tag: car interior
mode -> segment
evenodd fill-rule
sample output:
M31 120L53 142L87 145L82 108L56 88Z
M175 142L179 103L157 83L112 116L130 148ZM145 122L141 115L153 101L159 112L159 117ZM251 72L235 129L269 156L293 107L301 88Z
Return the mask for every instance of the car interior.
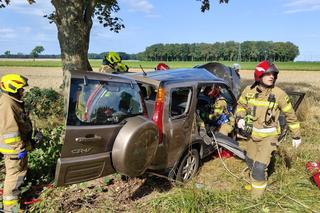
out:
M208 95L204 93L208 87L212 88L212 84L210 85L201 85L198 89L198 96L197 107L196 111L199 117L202 119L206 126L210 127L212 130L216 131L217 127L212 124L212 123L213 122L208 119L208 114L212 111L211 106L214 104L212 100ZM233 111L234 108L236 103L230 91L225 88L221 85L219 85L220 89L220 95L222 96L226 99L228 106Z

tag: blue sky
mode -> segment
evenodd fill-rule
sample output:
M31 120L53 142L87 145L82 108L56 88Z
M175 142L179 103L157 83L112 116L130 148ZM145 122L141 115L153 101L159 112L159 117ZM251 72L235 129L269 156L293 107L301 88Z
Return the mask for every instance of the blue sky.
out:
M132 53L144 51L146 47L156 43L194 43L205 42L210 43L227 41L231 40L239 42L250 40L279 41L290 41L299 46L300 55L296 60L315 60L320 61L320 29L319 25L320 15L320 0L229 0L229 4L218 4L218 0L211 0L211 10L203 14L200 10L200 2L195 0L119 0L120 12L116 15L123 19L126 28L118 34L112 32L95 22L91 32L89 52L98 53L111 50ZM4 9L0 9L0 54L7 50L14 52L29 53L37 44L45 47L45 54L56 54L60 53L56 27L42 16L54 10L49 0L38 0L36 4L28 5L25 0L12 0L11 5Z

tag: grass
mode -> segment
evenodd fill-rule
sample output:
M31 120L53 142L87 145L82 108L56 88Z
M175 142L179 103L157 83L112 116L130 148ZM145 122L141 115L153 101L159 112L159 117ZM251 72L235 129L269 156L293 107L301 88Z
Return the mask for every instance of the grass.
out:
M57 59L58 60L42 60L44 59L34 61L30 60L7 60L3 59L5 60L0 60L0 67L57 67L61 67L62 65L61 61ZM320 62L277 62L279 69L284 70L293 70L314 71L320 71ZM172 68L189 68L206 63L208 62L200 61L176 61L174 62L165 62ZM140 64L144 69L153 69L160 62L150 61L123 61L131 68L140 68ZM253 70L257 63L258 62L241 62L241 69L248 70ZM100 67L101 63L101 60L90 60L90 64L95 68ZM226 61L220 61L224 64L230 66L236 62Z

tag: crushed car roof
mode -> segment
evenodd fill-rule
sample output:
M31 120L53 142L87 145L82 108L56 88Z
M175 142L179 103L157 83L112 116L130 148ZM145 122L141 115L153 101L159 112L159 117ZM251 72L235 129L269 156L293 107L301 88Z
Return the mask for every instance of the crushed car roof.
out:
M144 81L144 79L149 79L153 80L157 82L177 82L198 81L202 81L204 82L213 81L217 83L226 84L226 83L223 79L219 78L205 69L201 68L185 68L181 69L175 69L171 70L159 71L146 72L146 76L144 73L135 73L128 75L139 81Z

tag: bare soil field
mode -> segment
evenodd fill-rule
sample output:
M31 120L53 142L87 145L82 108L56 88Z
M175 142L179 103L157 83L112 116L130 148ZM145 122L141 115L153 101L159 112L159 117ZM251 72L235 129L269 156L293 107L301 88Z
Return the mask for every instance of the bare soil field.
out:
M4 74L11 73L16 73L24 75L29 78L29 84L32 86L36 86L42 88L49 88L58 89L62 83L63 77L63 73L61 68L51 67L44 68L42 67L0 67L0 77ZM278 77L278 83L304 83L309 84L316 87L320 87L320 71L281 71ZM240 75L243 80L248 80L253 79L253 71L249 70L241 70ZM139 70L131 70L134 71L141 71Z
M280 83L304 83L309 84L316 87L320 87L320 72L318 71L280 71L277 82ZM253 79L253 71L249 70L243 70L241 71L240 72L241 78L247 80Z

